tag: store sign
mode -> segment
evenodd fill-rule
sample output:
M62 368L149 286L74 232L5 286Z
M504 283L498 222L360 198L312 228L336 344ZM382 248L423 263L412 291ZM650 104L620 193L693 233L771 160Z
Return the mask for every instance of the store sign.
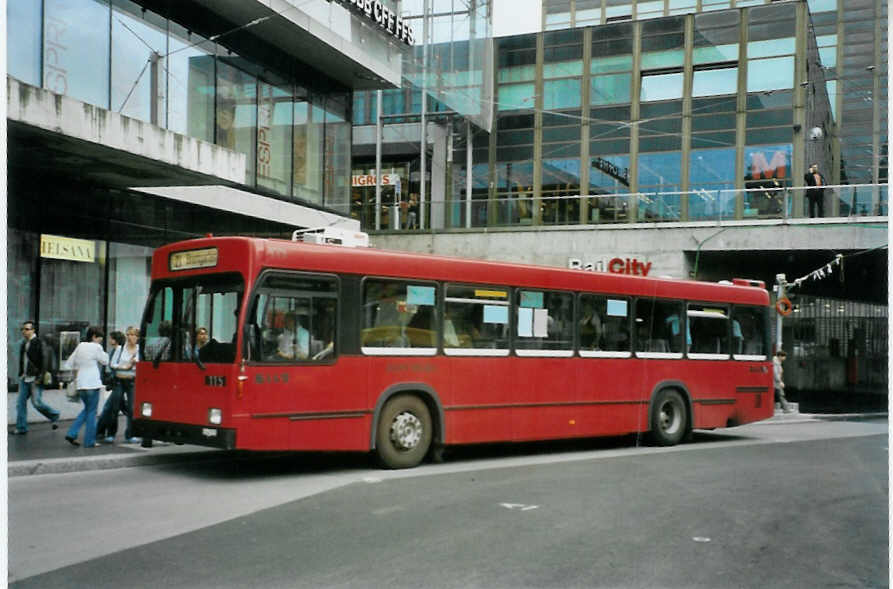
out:
M360 187L375 186L376 182L376 176L373 174L363 174L359 175L352 175L352 187ZM400 186L401 181L399 174L382 174L382 186Z
M609 260L599 260L594 262L588 261L584 261L578 258L568 258L568 268L573 269L597 272L606 272L620 274L647 276L652 266L652 262L644 262L637 259L619 258L616 257Z
M337 0L344 6L359 16L376 23L382 29L397 39L410 46L414 45L415 39L413 31L409 24L379 0Z
M47 258L90 263L95 262L95 242L92 240L85 240L51 235L45 234L41 234L40 255L43 258Z

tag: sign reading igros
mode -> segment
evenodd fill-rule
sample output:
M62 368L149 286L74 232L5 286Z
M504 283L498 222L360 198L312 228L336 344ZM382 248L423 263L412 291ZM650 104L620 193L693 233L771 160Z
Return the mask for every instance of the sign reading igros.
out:
M91 263L95 261L95 242L91 240L76 239L46 234L41 234L40 255L43 258L48 258L80 262L86 262Z
M218 252L217 247L171 253L169 261L170 271L179 271L191 269L214 267L218 262Z

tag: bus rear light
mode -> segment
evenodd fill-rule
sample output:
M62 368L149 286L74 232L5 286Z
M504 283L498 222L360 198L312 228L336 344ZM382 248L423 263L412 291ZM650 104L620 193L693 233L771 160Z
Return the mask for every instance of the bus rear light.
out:
M216 425L220 425L222 421L222 413L221 409L217 408L210 408L208 414L208 419L209 423Z
M152 418L152 404L148 402L141 403L141 413L142 417L148 418Z

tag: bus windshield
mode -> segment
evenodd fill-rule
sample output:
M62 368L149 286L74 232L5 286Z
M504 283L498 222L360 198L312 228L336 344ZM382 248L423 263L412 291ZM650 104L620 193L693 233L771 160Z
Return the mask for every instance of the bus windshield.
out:
M144 358L154 363L165 362L230 363L235 361L238 318L244 287L244 281L239 274L219 274L191 277L174 281L163 281L154 285L148 303L142 331Z

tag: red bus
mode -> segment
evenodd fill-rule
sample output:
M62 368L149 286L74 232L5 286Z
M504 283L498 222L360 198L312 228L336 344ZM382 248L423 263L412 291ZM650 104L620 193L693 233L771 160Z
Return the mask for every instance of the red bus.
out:
M142 360L137 369L134 410L135 435L154 440L247 450L373 451L386 468L413 467L447 445L607 436L644 432L658 445L674 445L696 429L726 427L769 418L774 410L770 354L769 297L762 283L738 280L722 284L632 276L247 237L208 237L162 246L153 254L151 291L141 329ZM193 337L198 328L206 328L211 340L200 348Z

